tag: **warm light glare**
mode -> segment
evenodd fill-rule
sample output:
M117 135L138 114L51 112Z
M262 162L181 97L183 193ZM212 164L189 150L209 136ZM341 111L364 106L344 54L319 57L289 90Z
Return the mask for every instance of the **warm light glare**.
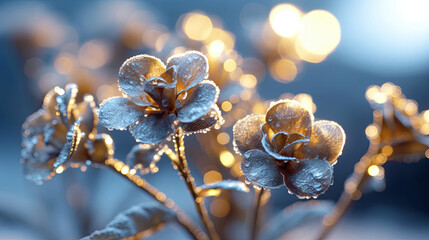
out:
M283 37L292 37L298 33L301 19L301 11L294 6L290 4L279 4L272 9L269 16L269 21L274 31L278 34Z
M257 82L257 80L255 76L251 74L245 74L240 77L240 84L244 87L248 88L252 88L256 86Z
M283 83L287 83L291 81L296 77L297 73L297 68L295 64L295 63L290 60L286 59L279 59L272 64L270 68L271 75L272 75L274 79L278 81Z
M341 36L341 32L340 25L337 19L331 13L324 10L315 10L306 14L302 19L301 23L299 36L299 40L304 48L309 51L316 54L323 55L328 54L334 50L339 43Z
M229 59L225 61L223 66L224 66L225 71L229 72L233 72L236 68L236 63L233 59Z
M378 129L377 127L373 125L369 125L366 129L365 131L366 135L370 138L373 138L377 136L378 134Z
M215 198L210 205L210 213L214 216L220 218L224 217L228 214L230 210L230 206L229 202L221 198Z
M218 143L222 145L226 145L230 140L230 136L227 133L223 132L221 134L220 132L217 136L217 139Z
M227 151L222 151L220 154L220 160L222 164L226 167L232 167L234 164L235 160L234 156L231 152Z
M200 41L206 39L210 35L213 28L212 22L211 22L210 18L202 14L198 13L189 13L185 18L183 24L183 30L186 35L191 39Z
M220 40L216 40L212 42L209 47L209 55L211 55L213 57L219 57L222 53L224 51L225 47L224 43Z
M230 111L232 109L232 105L231 102L227 101L224 101L221 105L222 110L226 112Z
M375 177L373 176L377 176L380 172L380 171L379 167L375 165L371 165L368 169L368 173L369 175Z
M55 172L58 174L60 174L65 170L63 166L62 165L60 166L57 168L56 168Z
M203 180L205 184L208 184L216 182L222 180L222 175L218 172L214 170L212 170L207 172L206 172L203 177Z

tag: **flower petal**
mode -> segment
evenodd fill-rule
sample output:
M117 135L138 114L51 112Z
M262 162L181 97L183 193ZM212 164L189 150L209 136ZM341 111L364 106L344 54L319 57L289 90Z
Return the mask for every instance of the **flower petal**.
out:
M100 124L107 128L116 129L124 129L136 122L137 122L139 118L143 115L144 108L136 105L128 99L123 97L113 97L106 100L100 105L99 112L99 116Z
M333 168L331 164L327 161L322 159L307 159L296 162L291 162L287 163L283 169L282 173L284 177L284 182L288 189L295 194L300 198L305 198L316 197L321 194L325 192L333 182Z
M224 121L221 115L221 113L217 105L213 104L210 110L202 117L193 122L187 123L179 123L182 128L185 134L192 134L206 132L210 130L211 128L217 124L220 126Z
M73 83L65 85L65 89L64 92L56 97L56 102L58 106L58 110L60 118L63 124L68 127L75 122L76 118L75 120L73 113L72 115L72 111L75 106L77 93L78 91L77 85Z
M84 131L85 135L85 136L93 138L96 134L96 127L95 127L98 123L96 104L95 104L93 96L89 95L85 95L84 97L84 101L78 105L78 111L79 115L76 117L81 118L81 123L80 127L83 133Z
M281 100L274 104L267 112L266 117L266 121L270 127L275 133L279 132L294 133L299 133L305 136L305 137L309 137L311 133L311 128L313 119L313 115L308 109L304 107L296 101L292 100Z
M67 133L66 140L67 138L67 140L55 162L53 166L56 168L60 166L62 164L69 159L76 150L80 142L81 138L81 131L79 127L80 126L80 122L79 120L74 123L74 124Z
M167 60L167 68L174 66L176 66L177 76L177 88L178 92L181 90L186 90L198 85L201 81L205 79L208 73L209 68L207 59L202 53L195 51L189 51L182 54L174 55Z
M303 145L295 152L295 156L299 159L311 159L313 158L324 159L331 163L331 164L335 164L339 155L341 155L345 140L346 137L344 131L340 125L332 121L328 121L323 120L314 122L312 132L309 143L307 145Z
M56 99L59 95L61 95L64 90L63 89L59 87L56 87L52 89L45 95L43 102L43 108L52 116L56 116L56 112L57 112L56 108L57 104Z
M121 89L126 95L130 97L135 104L142 106L148 106L151 104L146 97L143 88L143 82L152 77L156 77L160 75L165 72L165 66L158 58L148 55L138 55L133 57L126 60L121 67L119 71L119 85Z
M282 160L286 162L289 161L293 161L297 160L294 156L281 155L278 153L276 151L271 145L268 139L268 135L264 134L261 142L264 149L269 155L278 160Z
M157 145L141 144L137 144L139 145L135 145L127 155L126 162L131 168L140 170L140 173L145 174L151 172L155 172L156 167L155 163L159 161L164 151Z
M258 149L253 149L244 153L241 162L241 170L245 176L248 181L260 187L267 188L277 188L283 185L283 181L281 171L275 160L269 155L263 151Z
M200 118L204 116L210 109L213 104L216 103L219 93L219 89L214 82L205 80L193 88L188 91L188 96L182 103L183 107L179 110L178 114L178 118L180 122L185 123L189 123L195 121Z
M233 135L234 139L233 141L234 149L237 154L243 154L248 151L253 149L257 149L264 150L261 141L263 137L262 131L260 129L261 124L265 123L265 115L248 115L241 119L236 122L233 128Z
M147 116L144 116L140 118L138 123L130 127L130 131L134 137L138 142L149 144L156 144L161 142L166 139L172 134L174 133L175 129L173 126L176 119L176 116L173 114L161 113L153 113Z

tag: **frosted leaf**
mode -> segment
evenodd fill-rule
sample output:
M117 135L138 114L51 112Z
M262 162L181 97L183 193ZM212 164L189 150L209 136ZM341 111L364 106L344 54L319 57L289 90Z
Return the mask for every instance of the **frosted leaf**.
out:
M95 141L91 141L91 146L88 151L92 162L97 163L99 163L103 164L106 160L112 158L114 154L114 146L112 138L107 134L103 133L101 134L97 134L94 140Z
M132 207L129 209L120 213L110 222L107 225L104 229L96 231L81 240L112 240L129 238L132 239L140 239L150 235L160 229L164 224L176 221L177 217L173 211L163 205L156 203L150 203L146 202Z
M309 143L306 145L302 145L299 149L295 151L295 156L300 159L314 159L312 158L324 159L333 164L337 161L338 156L340 156L342 152L346 137L344 131L341 126L335 122L322 120L314 122L312 132Z
M267 188L277 188L283 185L283 178L280 172L280 169L273 158L269 155L263 151L258 149L253 149L244 153L242 157L241 164L241 170L245 176L248 181L260 187Z
M304 135L305 137L309 137L311 133L312 124L314 116L308 109L304 107L296 101L292 100L282 100L275 103L267 112L266 116L266 120L271 130L275 133L279 132L294 133L298 133Z
M234 148L238 154L243 154L248 151L254 149L258 149L262 150L264 149L261 142L263 135L260 129L260 125L265 122L265 115L249 115L244 118L239 120L234 124L233 131L233 135L234 139L233 140Z
M130 127L130 131L136 140L143 143L150 144L156 144L161 142L169 136L174 133L175 129L174 125L176 118L175 114L161 113L163 112L158 113L156 112L149 115L141 117L138 123Z
M210 190L216 190L220 189L225 190L233 190L243 192L248 192L249 190L247 186L243 182L230 180L224 180L209 184L205 184L197 188L198 195L205 197L207 194Z
M210 109L213 104L216 103L219 93L219 89L214 82L206 80L195 87L191 89L187 92L187 97L182 103L183 107L178 112L178 117L179 121L183 123L187 123L192 122L200 118L206 114Z
M155 172L156 167L155 163L159 161L163 153L163 149L162 149L157 145L141 144L137 144L139 145L135 145L127 155L126 160L127 165L128 165L134 169L138 169L143 174L151 172Z
M182 90L187 90L199 84L203 80L207 77L209 67L207 58L201 53L196 51L189 51L182 54L174 55L167 60L167 68L174 66L176 67L177 75L176 74L177 82L177 88L178 92Z
M304 198L316 197L325 192L333 182L333 168L331 164L327 161L322 159L308 159L304 160L300 160L299 162L288 162L283 169L282 173L284 177L284 182L288 189L299 197Z
M331 212L334 206L333 202L329 201L319 200L311 200L313 201L299 202L295 203L292 205L287 207L277 214L267 222L259 235L258 239L265 240L278 239L286 233L296 228L308 223L312 220L320 221L322 217Z
M145 95L143 86L143 82L152 77L156 77L161 75L165 71L165 67L163 63L157 58L152 56L146 55L138 55L133 57L126 60L121 67L119 73L119 86L124 93L136 104L142 106L148 106L152 103L143 95Z
M73 124L76 119L72 112L73 108L75 107L77 92L78 92L77 85L73 83L72 83L65 85L65 90L63 93L56 97L56 101L58 109L59 116L64 125L68 127L72 124Z
M188 123L179 123L182 128L185 134L189 135L191 134L205 132L209 131L210 129L218 123L222 124L223 123L223 119L221 115L221 113L217 105L213 104L210 110L203 116L195 121Z
M143 116L144 108L136 105L126 98L122 97L113 97L106 100L100 105L99 112L99 118L100 124L107 128L114 129L124 129L138 121L139 118Z
M79 120L75 122L75 123L70 129L67 133L66 138L66 142L60 152L54 164L54 168L56 168L62 164L69 159L76 150L78 145L79 145L81 138L81 131L79 127L80 126L80 122Z

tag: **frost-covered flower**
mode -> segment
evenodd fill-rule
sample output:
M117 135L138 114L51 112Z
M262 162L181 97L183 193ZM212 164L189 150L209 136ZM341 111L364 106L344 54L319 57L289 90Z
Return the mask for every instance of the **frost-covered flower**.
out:
M110 149L112 148L111 144L106 144L106 139L111 138L107 135L96 135L96 131L95 127L97 122L95 103L92 96L86 94L82 103L76 103L76 99L78 91L76 84L68 84L64 89L57 87L52 90L45 96L42 108L28 117L22 127L23 133L22 152L21 152L26 178L38 184L40 184L49 179L54 175L54 171L61 172L71 163L83 163L87 160L98 162L103 161L102 152L103 147Z
M417 103L413 100L407 99L402 92L400 87L390 83L384 83L381 87L373 85L367 89L366 96L369 102L375 111L374 114L374 124L370 127L377 130L372 134L368 135L369 139L378 141L381 149L386 146L390 146L392 150L388 155L386 151L382 154L387 154L387 160L392 160L406 162L414 162L419 160L424 157L429 150L429 109L419 114Z
M315 121L312 113L296 101L292 100L282 100L272 104L265 115L249 115L234 124L234 145L237 153L242 154L241 169L247 180L257 186L264 188L276 188L285 184L288 189L299 197L303 198L316 197L326 191L333 181L333 167L342 151L345 140L345 134L341 126L334 122L325 120Z
M147 55L139 55L126 60L119 71L119 86L123 93L123 97L115 97L108 99L101 104L99 111L100 124L110 129L124 129L128 128L137 141L148 144L158 144L172 135L179 126L187 133L206 131L221 120L220 112L216 104L219 92L218 88L212 81L204 80L208 72L207 58L199 52L190 51L183 54L173 56L168 59L166 67L158 58Z

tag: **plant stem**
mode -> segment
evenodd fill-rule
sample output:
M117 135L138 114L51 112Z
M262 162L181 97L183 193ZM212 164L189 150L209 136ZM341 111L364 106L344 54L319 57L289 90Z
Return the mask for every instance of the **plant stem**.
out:
M255 240L257 235L258 223L258 218L261 204L261 200L264 193L264 188L260 188L260 189L255 188L255 193L254 210L252 218L251 227L251 240Z
M325 238L330 232L346 211L350 206L352 202L360 199L361 195L361 191L368 179L368 175L367 172L369 167L373 164L372 161L373 157L379 152L379 146L378 142L373 141L375 142L371 142L369 148L367 152L360 160L355 166L353 174L350 178L346 181L344 190L336 204L333 209L330 213L324 216L322 223L322 230L318 238L320 240Z
M208 236L201 230L199 228L174 202L173 200L166 198L165 194L150 184L145 180L139 176L134 174L130 173L128 165L124 164L122 161L115 159L109 159L105 161L105 165L107 166L117 173L133 183L150 196L155 200L160 203L164 205L170 209L175 212L179 224L195 239L199 239L203 240L208 239Z
M181 175L185 181L187 187L194 201L197 211L201 218L203 224L211 240L218 240L219 237L215 229L214 225L209 216L206 208L204 204L204 197L199 196L195 188L196 188L194 180L189 169L185 154L184 138L182 129L178 128L174 137L175 150L177 154L174 154L170 149L165 152L167 156L169 156L172 161L173 165L176 166Z

